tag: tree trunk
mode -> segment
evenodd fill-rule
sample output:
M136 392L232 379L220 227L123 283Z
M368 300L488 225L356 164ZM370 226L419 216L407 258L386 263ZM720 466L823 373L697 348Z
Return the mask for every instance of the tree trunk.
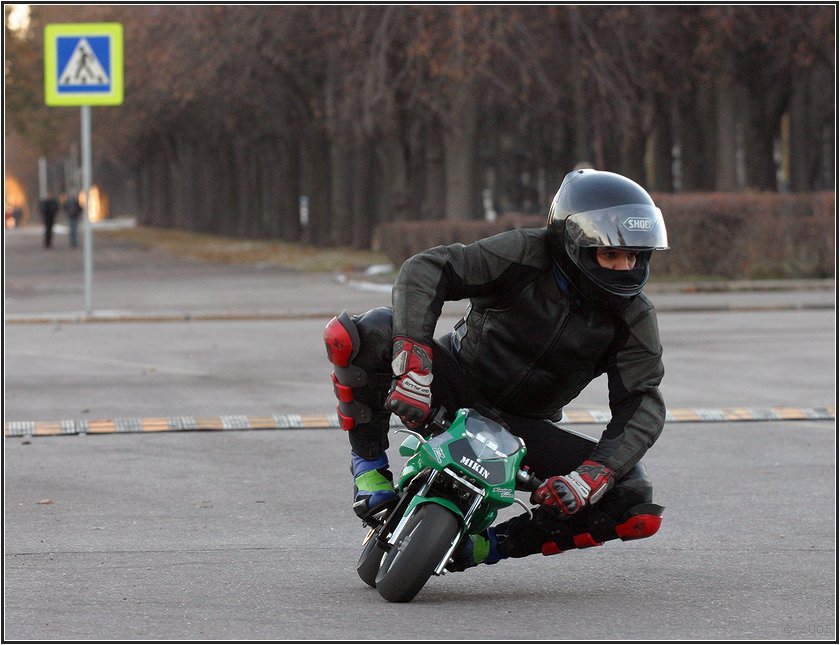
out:
M724 70L718 72L714 80L716 125L715 132L715 148L716 152L715 169L715 190L732 192L738 190L737 164L737 156L739 151L738 118L738 109L733 81L731 73L731 66L727 66Z
M774 152L775 144L780 138L782 117L790 101L790 78L777 76L753 87L749 97L749 116L746 140L745 153L747 184L751 189L766 190L777 190L777 162Z
M625 176L641 184L645 184L645 163L646 141L642 132L637 129L631 129L626 127L621 130L620 159L619 172Z
M409 219L410 212L409 205L409 188L406 157L404 148L401 141L393 137L386 137L377 143L375 147L376 154L382 173L381 200L379 205L380 221L404 220Z
M746 168L746 179L748 188L756 190L775 190L777 186L777 170L774 152L774 143L779 130L759 115L756 115L749 127L746 128L746 132L744 152Z
M790 186L792 191L801 192L816 190L828 190L833 188L833 181L825 179L834 175L833 150L828 154L824 154L825 139L835 142L833 118L827 120L820 112L818 97L828 79L822 78L819 72L797 75L793 78L790 111Z
M446 188L444 150L440 125L429 123L427 127L427 132L424 159L424 190L421 210L423 219L442 219L445 215L445 198Z
M302 232L302 241L308 244L325 245L329 244L329 233L331 226L329 144L326 134L318 124L310 123L305 126L300 148L301 164L301 196L308 199L308 221Z
M571 48L567 48L568 58L567 69L573 70L571 74L572 110L574 121L574 144L575 164L592 165L603 170L604 159L603 150L597 150L602 144L599 135L591 132L592 119L591 106L588 100L583 76L577 70L582 69L578 62L579 52L583 51L582 38L581 18L578 7L573 6L568 7L571 35Z
M279 215L281 219L280 231L283 239L287 241L297 241L301 239L302 232L299 214L299 198L302 193L301 181L302 177L299 140L295 138L289 140L284 138L281 142L277 156L279 163L276 173L279 193Z
M680 192L710 191L714 189L714 174L712 170L714 163L713 137L714 127L713 93L705 86L697 88L693 96L688 96L678 102L674 122L676 140L679 147L678 179Z
M481 213L480 205L474 200L474 187L476 160L476 135L478 126L477 90L473 86L452 89L455 95L450 108L449 118L444 125L443 134L443 148L445 164L445 219L462 220L470 219Z
M352 162L349 166L350 176L350 201L348 205L352 215L352 227L351 244L356 248L369 248L375 223L375 216L373 194L373 158L371 145L358 134L354 140L353 148L351 154Z
M353 237L353 215L351 209L351 178L353 162L351 152L343 135L332 136L329 144L330 148L331 188L330 198L331 210L330 241L333 246L345 246L351 244Z
M656 108L654 120L648 140L648 145L646 157L647 175L645 186L649 191L660 192L673 192L673 136L674 130L671 117L672 113L672 106L666 98L661 96L656 99Z

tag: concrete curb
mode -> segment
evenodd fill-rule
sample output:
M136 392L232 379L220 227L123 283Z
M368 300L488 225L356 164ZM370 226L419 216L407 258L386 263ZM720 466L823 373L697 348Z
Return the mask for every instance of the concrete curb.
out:
M834 278L792 279L721 280L678 280L672 281L652 278L645 288L645 292L650 294L675 293L687 294L698 293L773 292L788 291L834 291L836 282ZM340 283L349 285L364 291L374 291L391 292L396 273L377 278L366 273L340 273L335 278Z
M333 413L324 415L279 414L263 417L252 417L244 415L211 416L199 417L189 416L173 417L123 418L104 420L16 421L5 422L4 436L8 438L42 436L199 431L250 430L340 429L337 414ZM666 411L666 423L827 420L836 420L835 406L807 408L781 407L757 408L675 408ZM610 410L603 409L566 410L560 424L603 424L610 421ZM402 427L401 423L392 415L391 427Z
M142 322L152 323L156 322L227 321L314 320L329 320L338 312L332 311L242 313L209 312L180 313L176 312L142 313L95 312L91 315L80 313L12 314L4 317L4 325L15 325L107 323ZM801 303L771 304L736 304L656 305L657 313L728 312L765 312L823 310L836 310L836 303Z
M142 314L138 313L123 313L95 312L91 315L80 313L66 313L24 314L10 315L4 318L4 324L63 324L139 322L150 323L158 322L227 321L294 320L320 319L328 320L335 316L337 312L333 311L246 313L202 312L190 313L166 312Z

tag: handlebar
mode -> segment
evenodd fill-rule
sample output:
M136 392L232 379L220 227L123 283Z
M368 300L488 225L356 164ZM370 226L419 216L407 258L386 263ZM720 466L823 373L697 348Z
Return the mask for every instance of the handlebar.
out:
M442 405L432 409L429 419L426 424L427 435L433 436L441 433L448 429L451 424L446 418L446 410Z
M517 474L517 481L527 490L535 491L541 486L543 485L544 481L539 478L535 475L526 467L520 468Z

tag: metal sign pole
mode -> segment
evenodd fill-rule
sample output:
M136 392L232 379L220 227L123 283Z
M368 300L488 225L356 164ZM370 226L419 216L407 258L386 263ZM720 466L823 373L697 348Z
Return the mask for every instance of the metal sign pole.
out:
M43 200L47 198L48 185L47 166L47 161L45 157L40 157L38 161L39 187L39 199Z
M84 194L83 229L85 300L85 313L91 316L93 309L93 246L91 220L91 200L92 166L91 143L91 105L119 105L123 104L123 25L119 23L59 23L44 25L44 99L47 106L81 106L82 170L82 190Z
M91 316L93 308L93 281L92 277L93 271L93 244L90 215L90 193L92 172L91 153L91 110L89 105L82 105L81 111L82 174L82 187L85 197L83 217L84 274L85 292L85 313Z

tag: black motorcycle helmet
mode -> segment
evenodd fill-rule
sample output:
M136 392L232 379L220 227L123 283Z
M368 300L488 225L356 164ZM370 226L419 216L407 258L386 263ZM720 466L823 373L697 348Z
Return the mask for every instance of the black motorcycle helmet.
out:
M566 175L550 207L547 224L549 242L554 259L568 279L586 295L590 296L600 290L607 299L628 299L640 293L648 280L650 256L653 250L663 250L668 248L667 234L662 214L646 191L631 179L611 172L584 169L574 171ZM627 272L602 268L594 255L598 247L608 247L637 252L636 266Z

